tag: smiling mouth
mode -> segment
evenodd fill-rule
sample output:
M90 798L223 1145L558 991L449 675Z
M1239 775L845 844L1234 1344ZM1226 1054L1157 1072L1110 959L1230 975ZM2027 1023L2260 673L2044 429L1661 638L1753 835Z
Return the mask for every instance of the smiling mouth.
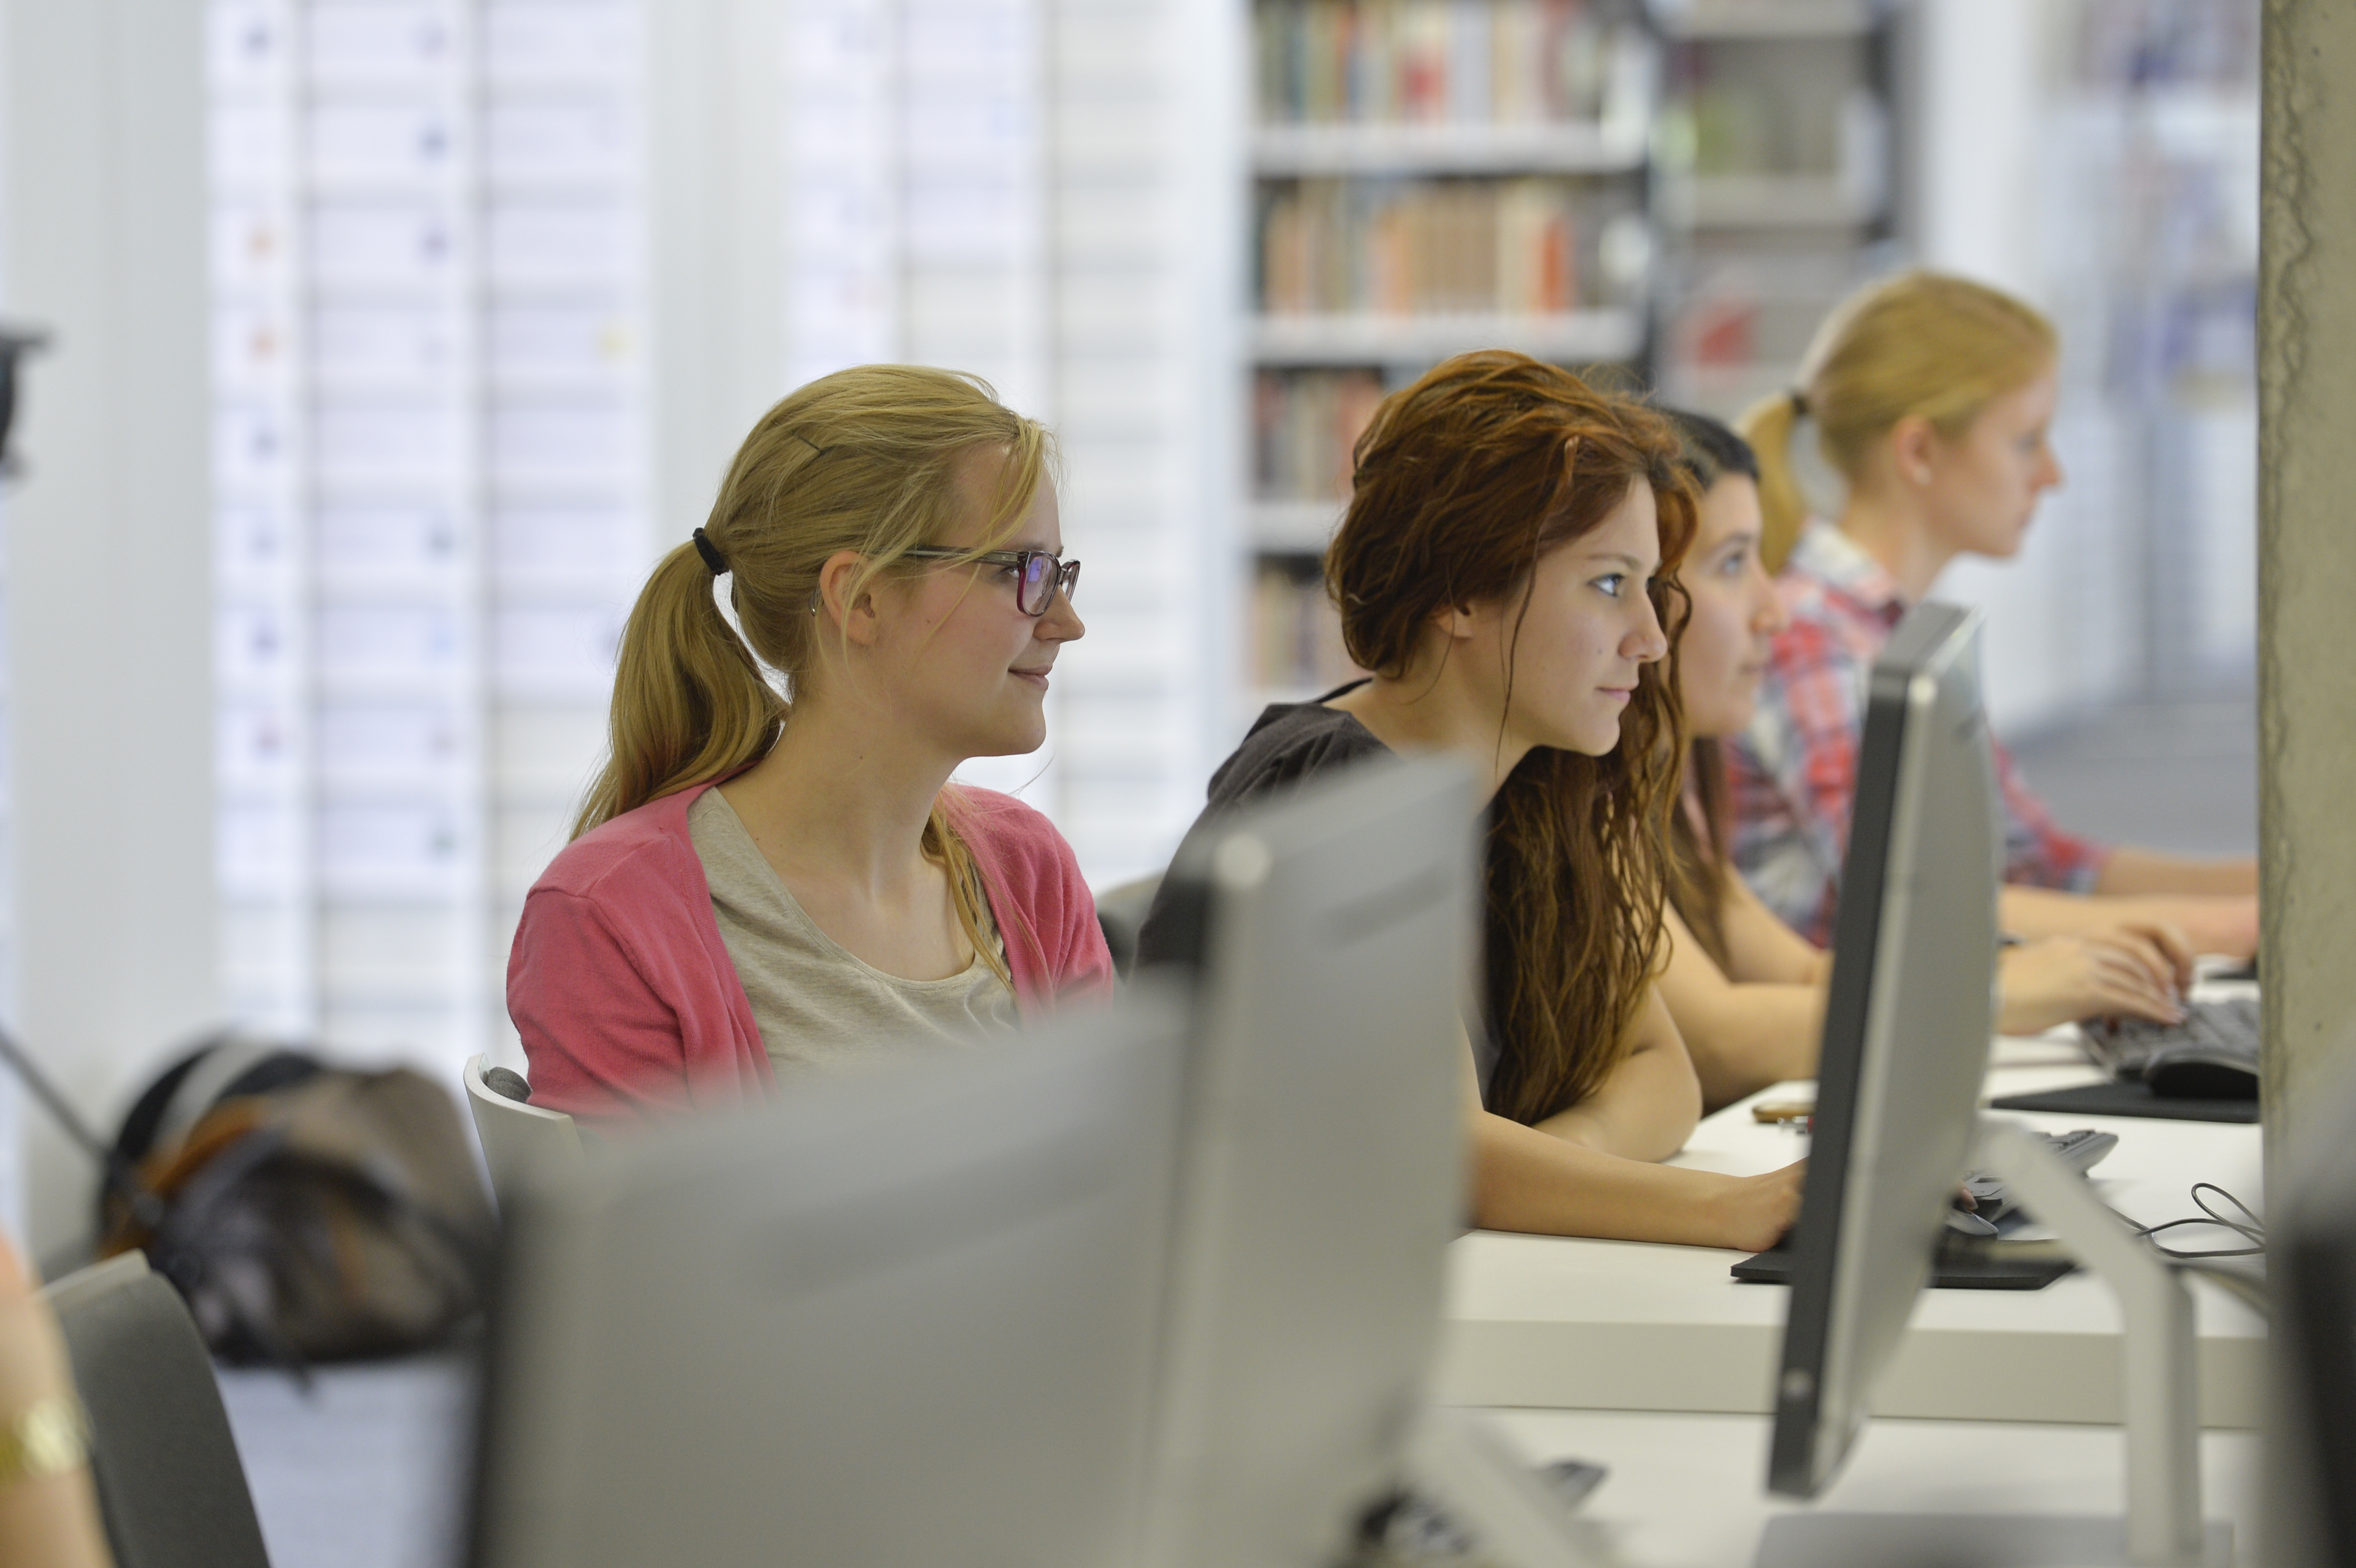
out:
M1011 668L1009 672L1017 677L1034 684L1044 690L1049 685L1049 674L1052 667L1042 667L1034 669Z

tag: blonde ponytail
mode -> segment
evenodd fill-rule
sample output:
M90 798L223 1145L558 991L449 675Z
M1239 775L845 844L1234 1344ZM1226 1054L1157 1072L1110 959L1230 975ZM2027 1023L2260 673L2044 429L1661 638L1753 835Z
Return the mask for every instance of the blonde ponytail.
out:
M748 649L723 618L713 597L713 576L691 543L674 548L656 567L624 626L609 720L609 759L584 800L574 827L575 836L640 805L698 783L730 774L766 752L782 728L787 706L756 667Z
M1802 362L1794 389L1762 400L1744 415L1738 428L1759 453L1764 530L1762 557L1770 571L1779 570L1804 523L1807 507L1795 477L1790 449L1794 426L1803 412L1815 422L1820 451L1829 464L1853 485L1864 474L1872 453L1900 420L1919 415L1947 439L1958 439L1989 403L2051 370L2059 354L2059 336L2046 316L2011 294L1957 276L1912 270L1874 283L1849 297L1826 319Z
M625 626L609 720L609 758L583 800L575 837L665 795L726 777L766 754L792 717L791 703L765 678L764 666L783 675L797 692L810 672L821 618L811 613L823 563L845 549L864 558L848 595L854 600L914 547L942 542L958 518L957 464L966 453L984 447L1003 454L998 492L975 556L998 547L1012 531L1055 463L1052 440L1043 426L1007 409L980 378L927 368L882 365L848 369L808 383L769 409L739 448L701 531L725 577L741 638L713 601L713 570L695 543L673 548L654 569ZM943 805L937 802L922 848L948 871L960 920L976 948L1004 977L1005 964L981 934L988 912L975 862Z
M1762 565L1771 575L1779 571L1804 526L1808 505L1798 483L1790 447L1803 408L1803 393L1789 389L1759 400L1740 418L1738 430L1755 453L1759 467L1758 490L1762 519L1760 550Z

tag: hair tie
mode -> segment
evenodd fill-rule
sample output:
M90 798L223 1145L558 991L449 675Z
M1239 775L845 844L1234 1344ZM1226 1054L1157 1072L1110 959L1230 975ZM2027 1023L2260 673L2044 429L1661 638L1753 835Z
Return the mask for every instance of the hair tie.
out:
M1786 394L1795 416L1805 417L1810 413L1809 402L1804 391L1796 386L1786 389Z
M691 532L691 539L702 561L714 577L727 573L730 569L724 556L708 537L702 528L699 527Z

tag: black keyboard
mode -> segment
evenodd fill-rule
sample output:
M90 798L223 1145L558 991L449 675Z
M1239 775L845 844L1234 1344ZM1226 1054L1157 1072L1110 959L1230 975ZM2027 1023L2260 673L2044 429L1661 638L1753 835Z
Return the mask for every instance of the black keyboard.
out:
M2131 1019L2089 1020L2081 1026L2090 1058L2119 1079L2139 1080L2154 1059L2169 1051L2188 1051L2245 1058L2255 1072L2260 1039L2260 998L2250 996L2188 1003L2184 1020L2172 1025Z
M2000 1179L1981 1172L1966 1175L1962 1188L1973 1200L1974 1207L1965 1210L1961 1194L1954 1201L1954 1212L1949 1227L1971 1234L1987 1234L1983 1227L1991 1227L2015 1211L2008 1189ZM2091 1129L2078 1129L2062 1135L2040 1134L2048 1148L2083 1177L2117 1146L2116 1134Z

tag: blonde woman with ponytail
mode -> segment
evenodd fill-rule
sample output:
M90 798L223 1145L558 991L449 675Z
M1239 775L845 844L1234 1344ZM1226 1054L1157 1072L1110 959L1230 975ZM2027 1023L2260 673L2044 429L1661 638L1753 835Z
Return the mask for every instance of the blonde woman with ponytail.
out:
M1839 307L1818 332L1793 388L1753 407L1741 428L1758 455L1762 556L1777 579L1784 615L1749 730L1728 748L1733 861L1774 913L1817 944L1828 942L1855 781L1864 676L1898 622L1956 555L2013 556L2043 493L2062 481L2047 437L2057 398L2058 335L2042 315L2010 295L1960 278L1913 271L1869 286ZM2006 927L2027 937L2060 936L2126 922L2171 932L2170 946L2241 956L2255 950L2257 918L2254 862L2198 862L2094 842L2062 832L1997 747L2007 834ZM1803 421L1813 424L1822 454L1847 484L1837 520L1809 519L1791 455Z
M1070 601L1079 563L1064 560L1048 432L1003 407L978 379L922 368L869 366L812 381L768 411L737 453L706 524L659 562L626 624L613 698L609 754L567 847L530 892L509 960L508 1000L530 1061L534 1103L605 1123L759 1098L780 1078L851 1068L888 1040L969 1040L1080 995L1109 994L1111 963L1071 850L1044 817L1011 798L948 782L969 757L1029 752L1044 739L1043 702L1060 646L1084 635Z

